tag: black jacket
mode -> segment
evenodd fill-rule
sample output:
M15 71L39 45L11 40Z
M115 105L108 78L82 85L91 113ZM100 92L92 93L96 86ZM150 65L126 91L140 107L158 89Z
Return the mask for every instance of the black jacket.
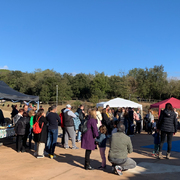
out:
M82 111L82 109L78 108L77 111L78 115L79 113L79 118L81 121L84 120L85 115L84 114Z
M42 123L44 123L42 130L40 134L34 134L34 140L35 142L39 142L46 143L47 141L47 133L48 135L47 126L48 122L46 118L42 116L39 120L40 129L42 127ZM35 122L35 118L37 117L34 117L34 124Z
M161 112L158 123L157 128L158 129L162 131L169 132L175 132L173 133L177 132L177 122L176 115L174 111L166 110L166 109L162 111Z
M102 113L102 124L106 126L107 127L111 126L110 125L110 119L107 115L106 113Z
M18 121L15 126L15 133L18 135L24 135L27 134L25 135L29 134L29 130L30 126L29 121L30 123L30 118L28 117L21 117Z
M15 108L13 108L11 115L12 119L17 113L18 115L18 110Z
M4 116L2 110L0 108L0 124L3 123L4 123Z

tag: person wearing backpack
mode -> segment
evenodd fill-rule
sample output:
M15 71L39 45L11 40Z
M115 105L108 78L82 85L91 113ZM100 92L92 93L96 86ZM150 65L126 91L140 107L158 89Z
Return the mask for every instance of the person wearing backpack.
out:
M36 115L35 117L34 115L34 121L33 130L34 136L34 140L37 144L37 151L35 153L37 156L37 158L43 158L44 156L45 143L47 142L47 126L48 122L45 116L44 109L39 109Z
M23 114L23 118L22 116L18 121L15 126L15 134L17 135L16 142L16 148L17 152L25 152L26 144L26 140L25 136L29 131L29 126L30 128L29 123L30 119L29 118L27 112L24 112Z
M97 126L96 111L97 110L93 109L90 111L90 115L89 118L87 122L87 130L86 132L82 134L81 143L81 148L86 149L85 154L85 163L84 168L87 170L93 170L93 169L90 165L90 155L92 150L95 150L96 145L95 144L95 138L99 136Z

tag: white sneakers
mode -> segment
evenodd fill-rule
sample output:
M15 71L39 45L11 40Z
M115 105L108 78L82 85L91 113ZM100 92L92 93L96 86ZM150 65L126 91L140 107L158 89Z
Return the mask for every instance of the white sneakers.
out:
M115 169L117 173L117 174L121 176L123 174L122 171L122 167L118 165L117 166L116 164Z

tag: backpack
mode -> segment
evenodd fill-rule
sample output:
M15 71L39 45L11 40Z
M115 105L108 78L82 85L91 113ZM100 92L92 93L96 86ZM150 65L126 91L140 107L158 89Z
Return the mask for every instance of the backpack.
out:
M79 127L79 131L82 133L86 133L88 130L87 125L88 119L86 119L82 121Z
M44 123L43 121L40 129L39 123L39 119L42 117L40 116L33 126L33 133L36 134L40 134L42 130Z
M73 118L75 130L78 130L81 123L80 118L79 120L79 115L76 111L75 113L76 117L74 118Z

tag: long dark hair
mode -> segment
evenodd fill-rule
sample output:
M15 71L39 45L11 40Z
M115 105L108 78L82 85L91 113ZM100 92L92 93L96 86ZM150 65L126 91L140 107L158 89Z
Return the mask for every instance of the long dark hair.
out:
M42 117L43 112L44 114L44 109L39 109L36 115L35 121L36 119L36 122L41 115Z
M167 103L165 106L165 109L172 111L173 111L173 108L171 103Z

